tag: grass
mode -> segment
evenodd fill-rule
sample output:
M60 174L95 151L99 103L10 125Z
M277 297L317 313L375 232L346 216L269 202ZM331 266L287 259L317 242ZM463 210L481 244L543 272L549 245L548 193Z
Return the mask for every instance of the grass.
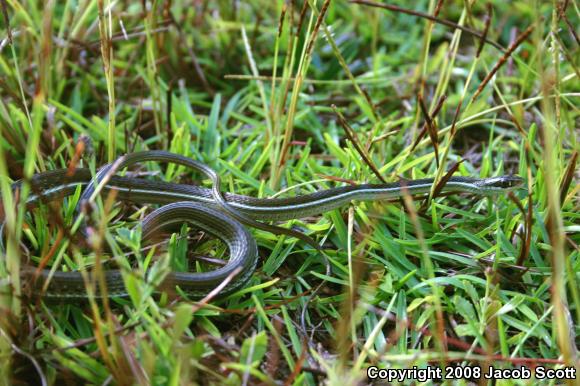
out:
M115 2L99 0L28 2L4 0L0 46L0 168L5 240L0 262L0 384L7 384L354 384L365 381L368 366L399 369L454 365L509 368L543 366L560 369L579 365L580 281L579 86L578 2L446 2L388 3L323 1L285 2ZM142 248L137 222L150 208L114 204L114 197L104 197L95 207L93 249L84 249L70 236L78 194L55 205L27 212L22 202L31 189L26 182L16 198L9 184L42 171L76 165L96 168L126 152L161 148L202 161L220 172L223 190L259 197L290 196L355 182L431 177L442 180L447 174L485 177L516 173L526 179L527 190L493 197L467 195L408 197L392 202L356 202L346 208L282 225L298 227L326 247L325 256L298 240L253 229L261 252L258 267L246 288L225 298L199 303L170 295L152 296L155 284L170 269L208 269L203 260L192 261L192 245L199 245L194 254L218 258L227 256L224 246L183 229L154 248ZM26 284L19 279L20 267L47 263L53 270L128 268L124 279L131 299L53 304L26 296ZM198 178L183 168L146 163L140 170L154 178L191 183ZM503 380L497 384L579 384L577 380ZM467 378L447 383L469 384Z

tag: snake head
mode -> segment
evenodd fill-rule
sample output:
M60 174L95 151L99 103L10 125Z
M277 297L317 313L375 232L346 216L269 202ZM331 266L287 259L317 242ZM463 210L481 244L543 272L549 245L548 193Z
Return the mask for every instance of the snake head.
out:
M487 178L482 181L480 187L483 190L492 193L496 192L500 192L511 191L516 189L523 188L524 179L522 177L514 175L506 175L502 176Z

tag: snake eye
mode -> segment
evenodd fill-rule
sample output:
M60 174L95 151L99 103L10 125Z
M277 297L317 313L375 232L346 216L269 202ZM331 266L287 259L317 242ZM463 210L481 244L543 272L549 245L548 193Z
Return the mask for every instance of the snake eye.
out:
M522 177L516 176L507 176L504 180L503 182L505 187L508 188L517 188L523 185L524 181Z
M486 183L485 184L487 188L494 190L509 190L517 188L521 186L524 181L522 177L509 175L507 176L495 177L486 179Z

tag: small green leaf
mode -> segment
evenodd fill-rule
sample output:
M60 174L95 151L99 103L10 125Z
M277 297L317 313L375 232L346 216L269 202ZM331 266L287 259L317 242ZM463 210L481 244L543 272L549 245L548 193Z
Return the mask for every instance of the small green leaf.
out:
M258 365L264 356L267 350L268 339L265 331L261 331L260 333L256 334L251 337L246 339L243 343L241 349L240 363L254 366Z
M193 319L193 315L191 305L185 303L178 306L174 316L173 331L175 339L178 339L189 325Z

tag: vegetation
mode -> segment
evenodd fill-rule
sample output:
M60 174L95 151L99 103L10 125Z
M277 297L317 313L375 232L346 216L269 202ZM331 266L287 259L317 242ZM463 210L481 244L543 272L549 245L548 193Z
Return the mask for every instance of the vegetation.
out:
M0 45L0 165L5 247L0 260L0 384L319 384L367 383L366 367L374 366L404 369L424 366L577 367L580 309L580 176L577 166L579 141L579 10L577 1L451 1L389 2L387 8L365 1L219 1L215 2L75 0L33 2L3 0ZM103 197L93 216L103 251L79 249L69 237L76 197L28 212L22 202L26 187L15 197L9 184L38 172L71 166L98 167L125 153L145 149L166 149L205 162L221 174L223 190L257 197L290 196L346 184L429 177L444 179L447 174L482 177L515 174L525 177L527 190L496 196L405 197L396 202L355 202L349 207L281 225L302 230L324 246L324 255L299 240L252 229L260 248L259 266L245 289L223 299L213 298L198 302L174 295L150 296L155 276L144 274L150 264L161 274L171 267L209 268L195 256L228 257L222 246L187 229L146 250L139 243L139 219L149 210ZM129 263L142 277L131 282L139 296L107 301L92 299L85 304L44 302L28 295L18 273L22 267L41 263L59 270L109 268ZM137 170L151 178L192 183L203 183L187 170L148 162ZM538 382L511 380L506 384Z

